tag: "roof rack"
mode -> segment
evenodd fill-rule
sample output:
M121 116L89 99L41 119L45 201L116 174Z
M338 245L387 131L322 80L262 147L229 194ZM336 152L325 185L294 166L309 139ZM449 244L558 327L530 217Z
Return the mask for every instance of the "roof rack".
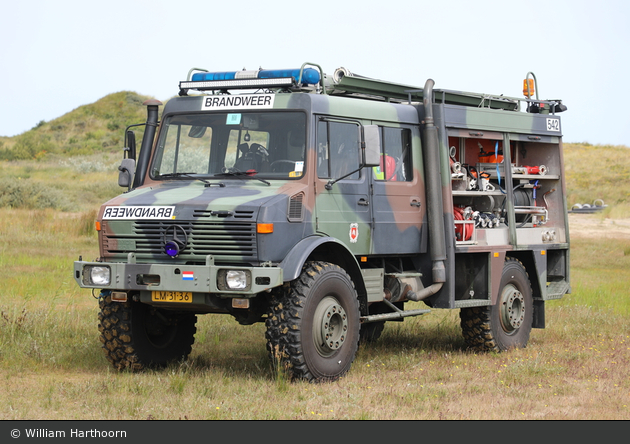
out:
M333 95L365 95L377 97L387 100L418 102L423 100L423 88L389 82L352 74L344 68L338 68L333 75L333 83L328 85L327 93ZM479 107L485 107L497 109L518 110L519 100L499 96L447 90L434 90L435 100L443 103Z
M325 75L319 65L307 62L299 68L272 70L247 70L228 72L210 72L204 69L192 68L189 72L186 81L179 82L180 96L186 96L190 90L209 91L215 94L222 94L232 90L275 90L291 92L306 92L404 103L423 102L423 88L380 80L354 74L342 67L335 70L332 76ZM472 107L514 111L519 111L522 100L527 103L526 111L530 113L555 113L567 110L560 100L538 100L536 80L530 71L525 81L524 99L495 95L436 89L433 95L435 102L440 103ZM536 99L532 99L534 88L536 92Z

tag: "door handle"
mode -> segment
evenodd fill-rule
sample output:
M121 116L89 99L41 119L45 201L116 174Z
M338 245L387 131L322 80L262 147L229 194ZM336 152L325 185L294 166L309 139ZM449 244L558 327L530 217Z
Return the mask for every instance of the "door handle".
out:
M358 201L358 205L363 206L369 206L369 201L366 200L362 198Z
M417 200L412 200L410 203L411 206L418 207L418 208L421 207L421 202Z

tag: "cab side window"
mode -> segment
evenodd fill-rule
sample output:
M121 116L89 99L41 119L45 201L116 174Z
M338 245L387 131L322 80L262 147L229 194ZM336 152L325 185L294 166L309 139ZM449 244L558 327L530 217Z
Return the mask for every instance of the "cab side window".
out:
M412 174L411 151L411 133L409 129L384 127L381 129L382 147L380 166L373 168L374 176L377 180L390 181L410 181L413 179Z
M317 144L318 148L318 164L317 169L319 178L340 178L351 172L358 170L360 165L360 149L359 128L357 124L340 122L326 121L320 121L318 124ZM360 173L356 172L345 179L358 179Z

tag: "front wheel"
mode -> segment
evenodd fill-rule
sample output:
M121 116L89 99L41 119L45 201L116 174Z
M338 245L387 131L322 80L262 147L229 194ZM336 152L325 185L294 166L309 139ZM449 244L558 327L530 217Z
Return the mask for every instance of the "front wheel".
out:
M460 314L462 332L468 346L475 350L505 351L514 348L523 348L527 345L532 327L533 313L533 299L531 285L527 272L521 262L513 258L508 258L505 262L502 274L500 287L497 303L493 306L467 308L461 309Z
M123 303L112 301L110 294L102 294L99 300L99 325L100 337L106 357L114 367L119 370L128 369L132 371L139 371L149 367L162 367L170 362L185 359L191 351L196 331L196 314L177 314L155 308L146 304L130 301Z
M267 348L273 364L287 370L292 379L304 379L310 381L330 381L338 379L350 369L358 348L360 322L359 307L357 295L353 282L346 272L338 266L327 262L308 262L304 267L300 276L285 289L282 294L272 299L266 325Z

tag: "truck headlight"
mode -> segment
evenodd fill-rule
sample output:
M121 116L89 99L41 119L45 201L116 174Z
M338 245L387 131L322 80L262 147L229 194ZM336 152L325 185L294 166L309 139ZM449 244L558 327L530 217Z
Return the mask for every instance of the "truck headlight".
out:
M251 273L247 270L219 270L217 278L217 285L220 290L248 290L251 286Z
M239 270L229 270L226 274L226 283L228 287L233 290L238 290L247 288L247 276L245 271Z
M109 285L111 280L111 272L110 267L106 266L87 266L84 270L83 278L84 284L88 285L105 286Z

